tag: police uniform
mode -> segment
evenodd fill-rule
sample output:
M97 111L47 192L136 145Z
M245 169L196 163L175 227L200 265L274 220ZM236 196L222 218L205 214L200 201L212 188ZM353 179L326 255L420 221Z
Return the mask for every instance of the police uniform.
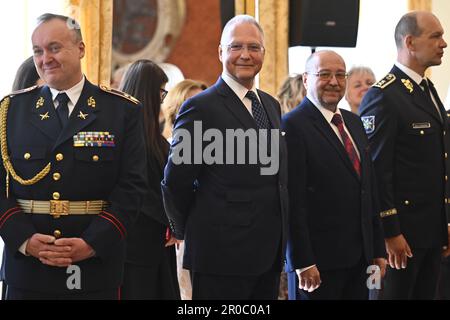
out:
M370 141L372 157L377 175L384 237L388 238L403 234L411 249L414 256L408 259L408 268L400 270L388 268L383 295L386 299L434 298L439 268L440 253L443 245L447 245L447 225L449 205L449 192L448 175L450 175L448 155L450 151L450 142L446 137L450 132L444 108L431 82L428 82L436 104L428 97L421 86L396 65L387 76L374 85L366 94L360 106L361 117Z
M83 293L107 290L118 290L121 282L124 257L124 239L131 224L136 219L146 185L145 176L146 161L140 104L136 99L108 88L95 86L85 80L81 94L67 123L62 129L57 115L50 90L47 86L30 88L7 96L1 102L0 134L1 152L3 163L0 180L0 233L5 243L6 256L5 267L6 284L10 287L64 297L76 294L81 298ZM19 248L35 233L67 238L76 237L84 239L95 251L94 257L75 263L81 272L78 287L68 286L68 278L71 274L66 268L44 265L37 258L19 253Z

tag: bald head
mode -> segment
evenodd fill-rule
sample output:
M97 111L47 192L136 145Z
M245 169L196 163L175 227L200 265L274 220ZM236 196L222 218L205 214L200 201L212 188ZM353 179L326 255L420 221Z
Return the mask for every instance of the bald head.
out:
M342 57L334 51L327 50L316 52L309 57L306 62L303 81L307 91L307 95L315 104L319 104L333 112L335 112L339 102L345 94L346 84L346 66Z
M404 15L399 21L395 30L395 37L398 55L398 61L423 76L425 71L428 67L441 64L441 60L444 52L444 49L447 45L443 38L444 31L437 17L433 14L426 11L414 11Z
M245 24L249 24L254 25L257 29L260 35L262 40L264 40L264 34L263 30L255 18L249 15L237 15L228 21L224 28L222 32L220 44L221 43L222 45L227 43L231 33L236 26L238 25Z

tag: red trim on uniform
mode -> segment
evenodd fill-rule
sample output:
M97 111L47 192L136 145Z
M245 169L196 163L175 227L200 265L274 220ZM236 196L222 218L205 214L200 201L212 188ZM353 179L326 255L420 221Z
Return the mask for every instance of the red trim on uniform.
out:
M125 234L127 233L125 228L121 222L113 215L112 214L105 211L102 211L102 213L106 215L112 219L116 222L123 232Z
M119 301L122 300L121 297L121 287L119 287L118 290L118 299Z
M16 207L8 209L5 213L4 213L0 219L0 229L8 219L15 214L20 212L22 208Z
M124 234L120 227L112 220L107 217L104 216L100 214L99 217L104 218L106 220L107 220L113 224L118 230L122 238L124 238Z
M166 228L165 239L166 241L170 240L171 236L171 231L169 227Z

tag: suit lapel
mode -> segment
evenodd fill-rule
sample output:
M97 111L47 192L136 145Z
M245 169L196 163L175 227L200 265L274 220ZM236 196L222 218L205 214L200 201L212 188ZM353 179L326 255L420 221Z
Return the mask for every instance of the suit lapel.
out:
M99 106L95 104L90 106L88 101L92 98L95 101L94 91L95 93L95 86L94 86L86 80L81 94L79 99L72 112L70 116L67 125L63 129L56 142L53 149L55 149L60 145L69 139L73 137L76 133L80 131L85 127L92 123L96 118L95 113L99 111Z
M336 134L323 116L317 108L308 100L309 103L305 106L308 110L308 112L314 121L314 125L336 151L338 153L345 165L350 171L355 178L359 180L359 178L341 141L339 139ZM307 98L304 99L307 100Z
M280 115L276 113L276 108L272 108L271 105L272 104L265 94L261 94L259 89L258 91L261 102L265 110L269 120L272 128L280 128Z
M256 129L256 123L251 115L248 111L243 103L239 98L228 85L224 82L221 76L215 85L217 92L224 98L224 103L227 108L244 127L244 129L252 128Z
M57 138L61 129L60 124L58 119L50 90L47 86L43 86L40 90L35 102L30 107L30 111L32 114L30 118L30 123L42 132L52 141L56 141Z

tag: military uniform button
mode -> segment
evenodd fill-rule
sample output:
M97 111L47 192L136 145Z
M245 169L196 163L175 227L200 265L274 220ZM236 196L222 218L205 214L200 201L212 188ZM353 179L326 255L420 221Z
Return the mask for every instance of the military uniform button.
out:
M424 130L421 130L420 133L422 135L426 134L425 133Z
M445 197L444 201L447 205L448 202L448 199L446 198Z
M409 205L411 203L407 200L405 200L404 203L405 205Z
M25 160L29 160L31 158L31 154L27 152L27 153L24 154L24 158Z
M56 160L58 161L62 161L64 158L63 154L59 153L56 155Z
M445 177L445 181L448 181L448 176L446 175Z
M62 234L63 233L59 230L54 230L53 234L56 239L57 239L61 238Z
M446 131L443 131L443 135L445 136L446 135Z
M98 155L94 155L92 158L93 161L95 162L99 161L99 156Z
M446 160L448 157L448 153L445 153L444 155Z
M56 181L60 180L61 176L61 174L59 173L53 173L53 180Z
M59 200L60 198L60 193L58 192L54 192L53 195L53 199L55 200Z

